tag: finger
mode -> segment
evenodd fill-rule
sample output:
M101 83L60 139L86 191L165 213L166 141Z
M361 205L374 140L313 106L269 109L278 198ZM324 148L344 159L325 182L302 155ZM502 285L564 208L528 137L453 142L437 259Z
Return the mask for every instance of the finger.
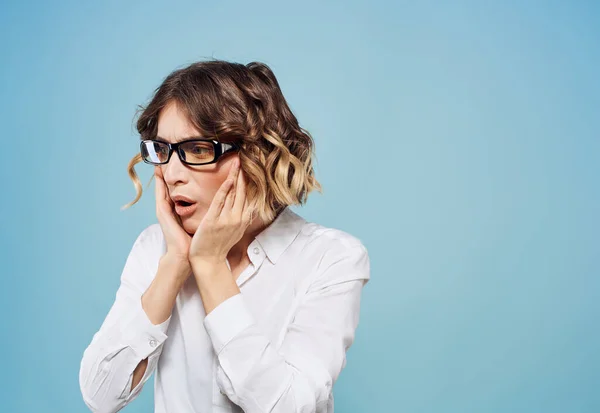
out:
M162 174L162 170L159 168L155 169L156 187L156 199L157 207L164 211L166 215L173 218L178 224L182 225L180 218L174 211L174 203L168 194L168 190Z
M232 179L233 183L231 190L228 192L223 209L227 211L231 210L234 204L236 196L236 192L237 184L239 173L240 168L239 167L239 160L236 159L232 164L228 178L228 179Z
M162 169L158 168L158 175L160 179L160 183L162 188L163 199L174 209L175 205L169 194L169 190L167 188L167 183L165 182L165 178L162 172Z
M165 219L169 221L169 216L166 205L165 196L165 187L164 182L160 176L161 173L155 172L156 184L155 188L156 198L156 212L157 218L162 225L166 224Z
M226 197L233 184L232 180L228 178L223 183L215 195L207 212L207 216L212 219L216 219L220 215L224 205Z
M249 223L251 216L250 204L247 198L244 203L244 208L242 214L242 218L244 222L248 222Z
M169 195L167 187L161 169L157 168L155 171L155 175L157 182L156 181L157 187L157 201L165 202L171 206L174 207L173 203Z
M247 199L245 204L245 208L243 212L243 214L245 222L248 222L248 225L250 225L255 217L256 217L256 201L251 201Z
M155 189L156 205L159 206L163 201L164 203L165 196L162 178L160 174L158 166L157 168L156 166L154 176L155 174Z
M237 181L235 201L232 209L235 216L241 218L246 205L246 180L244 172L240 169L238 176L238 181Z

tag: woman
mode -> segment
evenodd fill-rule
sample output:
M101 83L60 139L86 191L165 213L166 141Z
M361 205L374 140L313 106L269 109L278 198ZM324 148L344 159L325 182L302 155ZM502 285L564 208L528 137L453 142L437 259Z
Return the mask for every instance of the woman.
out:
M148 226L137 236L126 262L113 306L82 356L79 378L84 401L93 412L116 412L136 398L151 374L155 371L155 413L214 412L333 412L332 387L346 363L346 352L353 342L358 321L361 290L370 277L369 256L359 239L343 231L309 222L291 210L290 205L302 205L312 189L322 190L312 171L313 142L310 134L301 128L288 106L272 71L264 64L253 62L247 65L215 60L198 62L173 72L164 80L136 123L141 138L140 153L131 160L128 171L138 191L134 204L141 197L141 186L133 167L141 160L154 166L157 223Z

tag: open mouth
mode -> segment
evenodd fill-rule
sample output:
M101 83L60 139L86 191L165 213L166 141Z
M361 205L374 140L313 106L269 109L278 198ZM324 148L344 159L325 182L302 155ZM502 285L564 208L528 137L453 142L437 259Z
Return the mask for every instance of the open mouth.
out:
M181 217L185 217L193 215L197 208L195 202L189 202L181 200L177 200L175 203L174 207L175 213L179 215Z

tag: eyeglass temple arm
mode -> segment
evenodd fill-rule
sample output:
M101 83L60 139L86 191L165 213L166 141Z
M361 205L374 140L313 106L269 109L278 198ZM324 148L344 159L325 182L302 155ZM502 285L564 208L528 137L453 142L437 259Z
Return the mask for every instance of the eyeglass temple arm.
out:
M225 152L233 148L235 148L240 147L236 144L222 143L221 142L222 152Z

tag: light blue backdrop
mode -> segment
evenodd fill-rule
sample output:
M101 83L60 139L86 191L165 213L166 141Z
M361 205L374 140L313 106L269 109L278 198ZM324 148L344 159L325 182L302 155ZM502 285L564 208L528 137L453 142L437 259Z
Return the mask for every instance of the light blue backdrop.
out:
M316 139L317 175L326 193L312 195L306 207L293 209L310 220L350 232L363 240L371 255L372 281L365 287L361 319L347 365L335 387L336 412L600 412L600 335L599 192L600 154L600 9L597 2L345 2L119 2L13 1L0 5L0 106L2 150L1 255L1 412L85 412L78 385L80 356L112 304L126 257L138 233L155 220L153 183L132 210L119 210L136 195L125 169L139 142L132 122L136 105L144 103L169 71L196 60L213 57L243 62L262 60L272 67L295 114ZM153 378L126 412L150 412L153 408ZM145 189L153 171L140 164L138 168Z

